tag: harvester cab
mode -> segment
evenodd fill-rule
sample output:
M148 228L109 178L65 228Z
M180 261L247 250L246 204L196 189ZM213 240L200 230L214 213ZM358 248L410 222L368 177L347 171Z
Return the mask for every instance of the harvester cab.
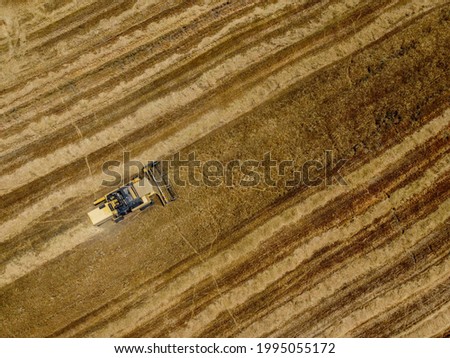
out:
M144 210L153 205L155 196L159 199L163 206L176 199L176 195L170 183L167 173L161 171L161 167L160 162L151 162L144 168L142 177L138 176L123 186L118 188L95 201L94 204L97 208L88 213L93 224L98 226L110 220L117 222L122 221L125 215L138 210Z

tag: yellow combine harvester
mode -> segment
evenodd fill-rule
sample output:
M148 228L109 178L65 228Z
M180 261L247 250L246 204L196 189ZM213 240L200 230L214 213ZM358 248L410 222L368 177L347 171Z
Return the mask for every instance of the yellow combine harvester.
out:
M161 172L159 162L152 162L144 168L143 176L135 178L125 185L107 194L93 203L97 208L88 213L93 224L98 226L110 220L117 222L123 220L126 214L139 210L144 210L154 204L153 198L157 196L160 200L163 206L177 198L172 188L166 175Z

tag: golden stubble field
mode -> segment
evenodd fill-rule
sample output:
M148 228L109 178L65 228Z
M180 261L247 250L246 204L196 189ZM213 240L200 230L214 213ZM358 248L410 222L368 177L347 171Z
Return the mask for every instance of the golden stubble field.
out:
M0 222L0 336L153 337L317 336L334 337L448 336L450 332L450 240L449 229L450 201L450 105L450 4L442 0L155 1L49 1L4 1L0 1L0 191L2 207ZM166 207L156 206L116 224L93 227L86 214L92 207L92 201L112 188L101 187L103 162L122 159L124 151L131 153L133 160L170 159L178 152L184 158L195 151L198 159L223 161L260 159L269 151L275 161L292 159L298 168L308 160L323 158L324 151L332 151L336 160L347 159L340 171L348 185L244 186L175 186L179 199Z

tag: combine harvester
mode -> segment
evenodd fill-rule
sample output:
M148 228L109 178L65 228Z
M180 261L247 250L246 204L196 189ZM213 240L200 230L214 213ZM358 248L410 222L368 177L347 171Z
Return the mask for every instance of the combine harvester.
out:
M152 162L144 168L142 177L137 177L133 179L125 185L107 194L93 203L97 208L88 213L93 224L98 226L112 219L116 223L123 220L126 214L139 210L144 210L154 204L154 195L159 198L163 206L176 199L175 193L169 182L167 175L161 171L159 162Z

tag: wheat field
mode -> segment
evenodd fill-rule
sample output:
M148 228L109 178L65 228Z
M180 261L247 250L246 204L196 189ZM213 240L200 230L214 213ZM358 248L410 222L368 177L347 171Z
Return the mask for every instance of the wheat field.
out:
M169 0L76 0L0 0L0 192L2 207L0 221L0 337L444 337L450 335L450 141L450 2L443 0ZM268 151L276 161L292 159L299 168L307 160L320 160L325 150L346 161L340 171L347 185L244 186L174 186L179 198L165 207L159 205L121 221L94 227L87 216L94 200L112 189L102 186L104 161L122 160L124 151L131 153L133 160L166 159L195 152L200 160L232 161L263 157Z

